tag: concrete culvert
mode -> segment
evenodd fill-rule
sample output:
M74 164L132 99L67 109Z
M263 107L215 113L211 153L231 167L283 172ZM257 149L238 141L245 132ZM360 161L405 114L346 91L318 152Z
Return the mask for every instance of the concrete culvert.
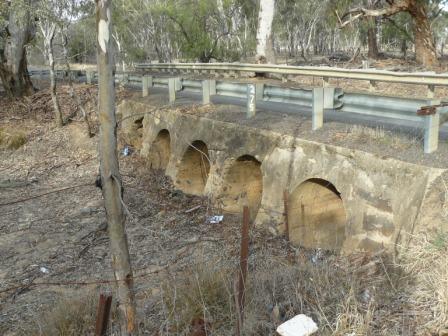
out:
M129 141L131 145L138 149L142 148L143 130L143 117L140 118L134 121L131 127L132 129L129 136Z
M163 129L158 134L151 146L148 159L150 165L152 169L158 169L165 170L168 164L171 152L170 148L171 142L169 130Z
M208 148L205 143L199 140L196 140L189 146L185 152L178 168L178 173L176 179L176 186L184 192L188 194L197 195L202 195L204 189L208 178L210 168Z
M327 181L322 179L309 179L298 186L289 197L288 208L288 215L290 235L290 240L295 244L306 247L317 247L330 250L340 250L345 240L345 231L347 219L342 199L334 185Z
M242 213L243 206L247 205L250 210L251 218L255 218L261 202L263 188L261 167L261 163L253 157L248 155L245 155L238 158L229 168L224 175L224 183L223 192L221 199L223 210L234 213Z

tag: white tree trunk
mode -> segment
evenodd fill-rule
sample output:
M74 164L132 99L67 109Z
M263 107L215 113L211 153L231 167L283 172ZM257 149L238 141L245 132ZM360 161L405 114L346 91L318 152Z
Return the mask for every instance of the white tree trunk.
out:
M271 63L275 62L274 52L273 48L272 37L272 24L274 15L275 7L275 0L260 0L260 4L258 20L257 39L257 46L256 50L257 58L257 62L264 63Z
M58 127L63 127L63 118L57 94L56 86L55 65L53 47L53 43L56 31L56 23L44 22L42 19L39 24L40 29L44 38L44 49L47 60L49 66L50 76L50 91L54 110L55 116L55 122Z
M114 79L112 69L113 65L112 45L111 0L96 0L97 39L98 87L98 117L100 125L99 150L102 188L109 234L112 264L116 282L118 306L121 328L121 336L128 336L136 334L135 300L133 290L133 276L125 228L125 219L124 204L122 198L122 184L119 167L117 148L117 126L115 110L115 94Z

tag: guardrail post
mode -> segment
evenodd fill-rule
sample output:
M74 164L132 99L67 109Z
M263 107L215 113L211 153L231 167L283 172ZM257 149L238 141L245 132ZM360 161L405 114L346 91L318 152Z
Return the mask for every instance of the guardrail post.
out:
M323 109L334 109L334 104L335 88L333 87L325 87L327 88L323 88Z
M251 118L255 116L256 112L256 88L255 84L248 84L247 87L247 118Z
M149 94L149 88L153 86L153 83L152 76L142 76L142 95L143 97L147 97Z
M171 103L175 101L176 97L176 78L169 78L168 80L169 98L169 102Z
M440 114L436 112L435 114L429 115L424 116L425 135L424 136L424 153L429 154L436 151L438 147L439 140L440 120ZM428 102L428 105L436 105L440 104L440 100L432 100Z
M377 88L377 82L374 80L370 80L369 83L369 91L371 92L375 92Z
M264 83L256 83L256 100L258 101L262 101L264 96Z
M217 93L216 85L216 81L215 79L211 79L209 82L210 86L210 95L216 95Z
M435 94L435 86L433 85L428 85L427 88L427 98L431 99L434 98Z
M210 90L210 80L203 80L202 83L202 104L206 105L211 103L210 102L211 93Z
M324 77L326 76L322 77L322 82L323 80L322 85L323 87L327 87L331 84L329 82L330 78L328 77Z
M437 150L438 146L439 139L440 117L441 116L437 113L433 115L428 115L424 117L425 119L425 129L424 148L424 152L427 154L431 153Z
M313 88L313 92L312 113L312 130L316 130L321 128L323 125L324 100L324 88Z
M86 71L86 80L87 84L92 84L92 71Z

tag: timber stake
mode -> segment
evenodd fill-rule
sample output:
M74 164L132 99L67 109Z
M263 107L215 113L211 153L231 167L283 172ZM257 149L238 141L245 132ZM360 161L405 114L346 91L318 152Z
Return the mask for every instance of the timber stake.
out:
M97 309L97 313L95 329L95 336L105 336L106 334L108 324L109 320L111 305L112 300L112 296L108 295L100 294L98 307Z
M240 263L240 265L238 272L238 286L236 298L237 310L237 318L236 335L239 336L241 332L243 324L244 318L245 295L246 281L248 265L249 241L249 231L250 217L249 208L246 206L244 206L243 211L243 219L241 235Z

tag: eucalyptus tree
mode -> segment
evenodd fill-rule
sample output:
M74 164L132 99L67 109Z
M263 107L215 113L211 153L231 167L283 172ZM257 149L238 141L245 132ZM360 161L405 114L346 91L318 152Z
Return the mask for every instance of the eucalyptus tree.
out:
M256 58L257 62L262 63L275 63L275 56L273 46L272 26L275 10L275 0L260 0L259 7L257 35Z
M17 97L29 94L33 92L33 86L30 79L27 68L27 55L26 48L33 38L35 31L34 19L32 12L34 0L15 0L13 1L4 1L0 2L0 78L2 82L4 90L9 97Z
M50 90L55 116L55 122L58 127L63 127L63 117L60 106L56 88L55 60L54 51L54 42L57 32L57 28L61 25L58 21L62 20L64 8L64 1L56 0L40 0L37 8L38 26L43 37L44 51L44 55L49 67L50 75Z
M446 4L446 0L386 0L377 8L372 9L361 7L356 7L346 12L341 19L341 28L356 20L361 18L372 17L389 17L404 12L409 14L413 22L413 27L415 50L416 58L417 62L429 67L436 65L437 58L433 33L431 27L431 20L442 12L442 6Z
M116 283L118 307L121 335L136 335L136 321L135 300L133 290L133 274L131 265L125 226L126 219L124 205L122 198L122 182L120 174L117 150L117 126L115 110L115 93L113 71L114 64L111 33L112 29L111 0L96 0L97 48L98 83L99 90L98 95L98 117L100 124L99 149L101 182L107 220L110 243L112 266Z

